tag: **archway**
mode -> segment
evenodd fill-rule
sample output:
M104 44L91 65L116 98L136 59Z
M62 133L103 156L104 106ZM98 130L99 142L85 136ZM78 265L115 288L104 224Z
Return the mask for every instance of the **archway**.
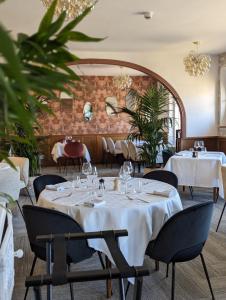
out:
M110 59L104 59L89 58L85 59L80 59L77 61L71 63L68 65L72 65L93 64L114 65L125 67L126 67L142 72L147 75L159 82L171 93L178 105L180 111L181 121L181 138L186 136L186 115L184 106L182 100L176 91L172 86L172 85L159 75L156 73L147 68L137 64L125 61Z

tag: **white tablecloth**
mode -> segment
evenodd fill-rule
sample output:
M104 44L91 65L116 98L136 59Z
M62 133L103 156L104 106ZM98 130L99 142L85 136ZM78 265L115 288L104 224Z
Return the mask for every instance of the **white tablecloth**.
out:
M25 187L24 181L20 180L20 168L17 166L15 169L10 166L6 163L0 163L0 192L8 194L15 200L18 200L19 198L20 190Z
M6 210L0 207L0 241L2 240L0 244L0 300L9 300L12 298L12 294L14 285L14 248L13 235L12 216L9 212L7 213L6 214ZM6 217L8 222L4 236L4 238L2 239L4 225L6 221ZM4 205L3 202L2 205Z
M55 143L52 149L51 153L54 161L57 162L57 159L63 156L64 156L64 151L65 143L58 142L56 143ZM90 154L85 144L83 144L83 149L84 157L88 163L89 162L91 161Z
M72 190L73 192L70 197L71 192L70 183L65 183L70 188L60 192L45 190L41 193L38 201L38 205L50 208L54 208L68 214L72 217L83 227L84 231L96 231L116 229L128 229L128 237L120 238L120 247L123 254L130 265L135 265L139 266L143 264L146 247L151 240L155 239L160 229L167 219L174 214L182 209L181 201L176 189L170 185L155 180L141 179L143 183L142 188L143 192L138 194L131 192L128 195L123 195L113 190L113 178L105 178L106 190L103 199L106 203L96 208L85 207L82 203L90 198L90 192L93 188L87 187L85 182L82 188ZM89 240L89 245L95 249L104 253L112 260L107 247L104 241L100 239ZM170 189L174 194L169 198L161 196L150 195L145 192L169 190ZM138 179L132 179L130 182L131 187L128 189L132 190ZM136 199L139 197L148 201L148 203ZM63 198L54 199L60 196L62 194Z
M221 173L221 165L226 162L226 158L224 153L220 152L198 152L198 157L193 159L191 151L181 151L169 159L164 169L174 172L177 176L179 185L199 187L208 187L206 188L218 187L219 189L220 196L223 196L223 187Z

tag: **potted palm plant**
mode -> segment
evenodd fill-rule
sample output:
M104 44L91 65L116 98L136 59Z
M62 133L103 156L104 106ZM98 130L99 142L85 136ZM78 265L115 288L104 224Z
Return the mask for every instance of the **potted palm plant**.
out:
M30 36L23 33L18 34L17 38L13 38L8 30L0 23L0 88L0 161L4 159L13 166L11 162L8 158L8 150L11 145L18 155L24 155L30 158L32 169L31 171L35 173L37 169L37 147L35 135L35 128L39 128L37 117L37 112L43 111L51 113L50 109L39 98L40 95L50 99L57 99L59 92L65 92L70 93L71 88L79 78L73 70L67 66L70 62L80 59L70 52L67 46L68 42L94 42L101 41L101 38L95 38L88 36L81 32L75 30L75 28L86 16L91 11L92 7L87 8L82 14L66 24L64 23L66 19L66 11L62 12L57 18L54 17L57 3L57 0L53 0L50 7L44 16L36 32ZM6 196L0 191L0 198Z
M167 140L167 135L169 126L172 126L172 118L169 117L169 94L167 90L162 86L152 85L142 94L132 88L129 92L132 100L131 103L131 108L125 107L120 108L120 113L125 113L130 117L131 131L128 138L134 140L144 140L143 145L141 145L141 159L145 162L147 167L156 167L156 161L158 153L162 148L165 148L168 143Z

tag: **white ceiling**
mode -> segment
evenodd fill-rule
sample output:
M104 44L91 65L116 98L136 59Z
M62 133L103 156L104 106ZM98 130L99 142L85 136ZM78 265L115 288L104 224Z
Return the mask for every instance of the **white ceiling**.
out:
M107 37L107 39L99 43L78 43L71 46L71 50L106 51L174 51L179 48L183 52L188 52L192 47L192 41L198 40L201 42L200 51L212 54L218 54L226 51L226 0L220 0L144 0L99 0L95 8L89 16L79 25L78 30L82 31L87 34L100 37ZM7 0L2 4L0 4L0 20L7 28L12 30L13 34L18 32L33 33L37 27L42 16L45 10L40 0ZM143 16L135 14L137 11L151 10L155 12L152 20L146 20Z

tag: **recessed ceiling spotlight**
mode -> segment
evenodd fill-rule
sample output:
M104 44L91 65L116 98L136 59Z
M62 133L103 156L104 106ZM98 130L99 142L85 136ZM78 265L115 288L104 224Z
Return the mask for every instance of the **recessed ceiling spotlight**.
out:
M139 15L143 15L145 19L152 19L154 14L154 12L152 11L140 11L142 12L137 12L134 14Z

